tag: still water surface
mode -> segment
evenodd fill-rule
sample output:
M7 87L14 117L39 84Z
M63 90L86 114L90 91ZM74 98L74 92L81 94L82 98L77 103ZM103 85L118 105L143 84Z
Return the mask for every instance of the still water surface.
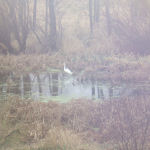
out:
M50 100L63 101L67 101L73 99L81 98L90 99L95 99L108 100L114 98L119 98L129 96L137 96L143 94L150 94L149 89L150 86L142 83L130 84L132 83L126 83L114 84L110 82L102 81L86 80L82 80L77 77L70 76L60 73L42 73L37 75L31 73L31 74L24 76L23 75L19 77L10 76L6 78L1 79L0 82L0 99L5 99L9 95L18 95L22 97L23 98L30 98L36 100L41 100L46 101Z

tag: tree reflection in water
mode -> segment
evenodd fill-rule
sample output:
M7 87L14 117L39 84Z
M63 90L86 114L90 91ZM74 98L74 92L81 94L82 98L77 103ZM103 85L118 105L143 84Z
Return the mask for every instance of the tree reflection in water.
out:
M103 100L126 96L137 95L144 93L145 94L149 94L148 90L149 86L141 86L134 84L128 84L114 85L108 82L99 81L91 80L85 80L85 81L74 78L73 76L66 76L61 73L48 73L34 74L30 73L29 75L17 77L9 76L6 78L2 80L0 78L0 96L1 98L6 96L10 94L20 95L23 98L31 98L37 100L42 98L51 99L58 96L62 97L61 96L72 99L73 98L84 98L82 97L89 99L101 99Z

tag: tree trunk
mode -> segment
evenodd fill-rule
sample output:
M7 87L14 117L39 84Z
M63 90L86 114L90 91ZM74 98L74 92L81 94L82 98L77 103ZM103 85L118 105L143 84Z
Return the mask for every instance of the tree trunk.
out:
M112 28L111 30L111 23L110 12L109 8L110 10L109 6L110 8L109 4L109 0L106 0L105 8L106 12L107 28L107 31L109 36L110 36L112 31L111 32Z
M90 28L90 33L92 36L93 32L93 0L89 0L89 14Z
M37 6L37 0L34 0L34 4L33 13L33 30L35 30L36 24L36 18Z
M49 37L50 45L52 51L57 51L57 38L56 23L56 19L54 5L54 0L49 0L49 9L50 17L49 15L50 19L50 33Z
M4 14L0 13L1 17L1 21L2 21L0 25L0 49L1 49L3 54L11 53L12 55L14 52L14 50L12 46L11 45L11 27L9 23L8 24L7 16L4 16Z
M99 9L100 11L99 6L100 8L99 4L99 0L94 0L94 22L97 23L99 22Z
M19 13L18 11L19 15L19 19L18 17L19 21L18 20L19 24L19 25L17 29L18 31L17 30L20 39L19 42L20 52L23 52L24 53L26 49L26 43L28 35L28 29L26 14L26 4L25 0L21 0L23 1L19 1Z
M47 38L48 32L48 0L46 0L46 2L45 6L46 4L45 8L46 6L45 17L45 33Z

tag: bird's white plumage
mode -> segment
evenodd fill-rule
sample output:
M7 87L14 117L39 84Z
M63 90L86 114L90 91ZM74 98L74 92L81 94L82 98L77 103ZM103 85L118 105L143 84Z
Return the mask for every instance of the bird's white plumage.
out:
M64 72L68 73L68 74L72 75L72 71L68 68L67 69L65 62L64 65Z

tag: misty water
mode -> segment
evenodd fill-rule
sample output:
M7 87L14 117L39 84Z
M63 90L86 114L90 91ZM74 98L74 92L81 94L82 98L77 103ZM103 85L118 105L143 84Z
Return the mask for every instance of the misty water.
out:
M12 75L7 76L9 77L4 77L0 79L0 99L4 99L11 95L18 95L22 98L29 98L35 100L47 101L51 100L60 101L64 102L73 99L78 99L80 98L98 100L109 100L109 99L125 97L130 96L136 96L150 94L149 90L149 86L148 84L140 83L126 83L124 82L115 84L109 81L99 81L87 79L85 80L81 79L77 76L72 76L61 73L49 73L33 74L31 73L25 76L16 77Z

